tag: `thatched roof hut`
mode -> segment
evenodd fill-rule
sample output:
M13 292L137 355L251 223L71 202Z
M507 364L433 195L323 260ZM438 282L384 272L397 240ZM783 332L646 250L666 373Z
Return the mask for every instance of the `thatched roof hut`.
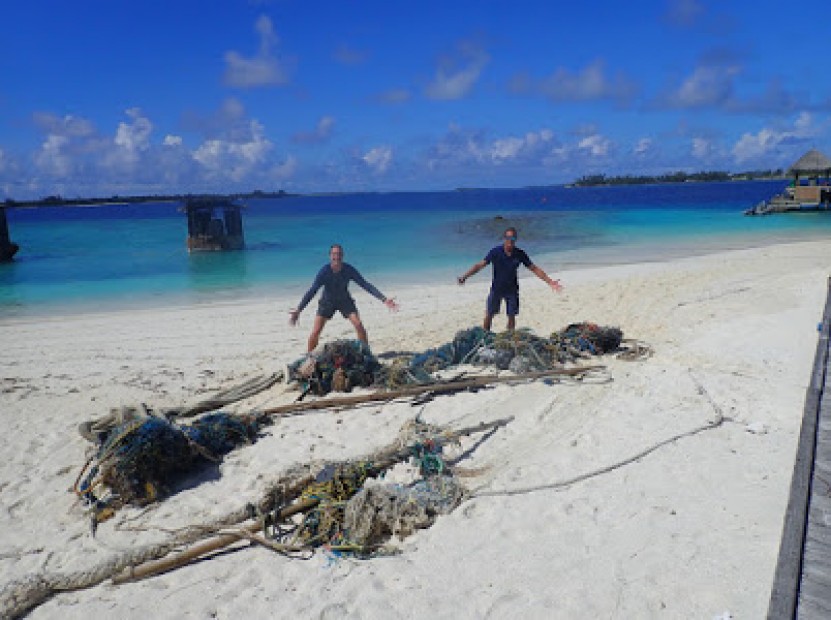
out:
M799 203L800 207L824 204L827 206L831 200L831 191L828 186L831 178L831 160L817 149L811 149L802 156L790 167L789 172L794 178L793 187L788 189L791 199ZM800 184L800 176L807 180L807 184Z
M831 160L817 149L811 149L801 157L790 167L789 172L797 177L801 176L818 176L822 175L827 176L831 173Z

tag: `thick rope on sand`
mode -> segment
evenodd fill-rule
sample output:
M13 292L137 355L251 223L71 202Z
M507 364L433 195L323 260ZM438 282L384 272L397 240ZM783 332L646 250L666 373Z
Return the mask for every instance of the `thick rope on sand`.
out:
M252 512L266 512L298 495L303 488L313 479L314 474L320 467L319 461L292 468L270 486L256 507L245 506L208 523L190 527L172 536L168 541L147 545L109 557L96 564L85 569L71 572L41 572L28 575L5 584L0 592L0 618L19 618L58 593L80 590L96 586L134 566L164 557L175 550L203 539L207 536L250 519Z
M148 545L110 557L86 569L68 573L54 572L34 573L7 583L0 592L0 617L16 618L24 615L57 593L79 590L93 587L107 580L126 581L135 578L133 568L163 558L175 550L196 543L216 534L218 543L211 546L209 539L202 546L214 551L247 537L262 526L258 519L242 532L222 533L222 530L251 520L257 515L264 515L281 506L287 507L282 513L293 512L291 504L315 478L318 472L322 471L324 463L317 461L294 467L269 487L256 506L247 505L208 524L189 527L161 543ZM410 449L401 446L407 437L404 433L412 430L405 424L401 436L389 445L364 459L374 461L379 472L410 456ZM514 418L510 417L439 434L443 440L452 441L464 436L494 429L507 424ZM187 549L170 563L170 569L183 565L204 554L189 553ZM162 571L151 566L145 571L148 576Z

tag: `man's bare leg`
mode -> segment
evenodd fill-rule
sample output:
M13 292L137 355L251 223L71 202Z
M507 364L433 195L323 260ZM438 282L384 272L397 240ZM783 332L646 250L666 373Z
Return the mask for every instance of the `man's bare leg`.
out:
M508 331L514 331L515 327L515 319L516 319L515 315L508 315L507 328Z
M355 328L358 339L368 345L368 336L365 328L363 325L358 313L354 312L356 313L351 313L348 317L348 319L352 324Z
M320 335L328 319L320 315L316 315L315 318L312 331L308 339L308 352L310 353L314 351L318 344Z
M486 331L490 331L491 329L493 315L491 315L486 313L483 322L483 327Z

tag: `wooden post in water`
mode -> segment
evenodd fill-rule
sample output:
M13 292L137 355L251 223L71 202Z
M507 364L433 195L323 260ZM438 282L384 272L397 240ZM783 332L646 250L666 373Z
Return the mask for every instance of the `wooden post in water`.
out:
M0 206L0 262L6 262L11 261L19 249L18 244L11 242L9 236L5 207Z

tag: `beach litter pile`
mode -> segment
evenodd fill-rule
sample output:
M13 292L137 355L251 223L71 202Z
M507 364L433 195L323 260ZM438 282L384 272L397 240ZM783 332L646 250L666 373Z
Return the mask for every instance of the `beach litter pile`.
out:
M344 553L366 558L397 552L383 544L393 536L404 537L421 528L429 527L439 515L449 513L464 500L465 491L443 453L445 447L473 434L492 433L511 422L513 418L500 419L454 430L427 425L417 418L406 423L393 443L363 458L332 462L314 462L296 466L270 484L257 504L248 504L209 522L171 532L164 541L122 550L94 565L70 572L42 570L8 582L0 592L0 608L10 617L23 616L55 594L93 587L107 580L119 585L179 568L240 542L256 544L291 557L306 557L320 547L338 556ZM369 479L383 477L392 467L412 461L418 473L409 484L368 484ZM145 420L138 428L163 427Z
M218 462L238 445L255 441L260 425L255 415L240 416L219 412L204 416L187 425L178 425L167 419L131 410L120 423L99 434L100 441L96 451L89 459L79 475L74 488L91 513L93 527L109 518L121 507L128 504L142 506L151 503L168 494L183 478Z
M297 524L287 524L273 511L267 522L271 525L266 530L268 537L285 545L290 549L323 547L332 552L347 552L364 557L391 552L384 544L394 536L402 539L416 531L430 526L439 515L448 514L462 502L466 491L444 458L444 449L449 441L457 441L458 437L448 440L447 430L426 424L416 419L405 425L400 434L401 449L393 457L368 459L327 464L299 496L299 503L312 505ZM385 474L388 469L403 461L410 461L416 472L408 483L383 483L367 484L371 479Z
M176 418L246 397L271 386L277 378L272 376L249 381L190 408L165 410L155 415L148 409L122 408L99 420L82 424L79 431L97 447L77 478L74 489L91 513L93 529L125 505L145 506L173 492L184 479L220 462L224 456L241 444L253 442L272 414L290 415L321 406L314 403L296 403L242 415L215 412L185 424L177 424ZM558 373L577 378L590 375L597 367L562 368L567 363L607 353L646 355L649 349L642 345L623 347L623 336L620 329L579 322L542 339L527 329L496 334L477 327L458 331L453 340L438 347L397 356L392 363L382 364L364 342L340 340L326 344L318 357L301 359L288 367L288 379L297 381L304 389L299 400L310 392L320 396L333 392L348 392L354 387L378 387L383 393L352 397L343 407L386 398L385 394L416 395L408 392L426 388L452 394L454 390L477 389L499 380L491 376L460 381L440 379L436 373L468 363L512 371L517 378L532 378L535 372ZM308 522L305 542L324 536L333 539L331 527ZM434 491L434 481L426 480L419 490L421 503ZM349 499L340 492L334 496L341 503ZM386 500L402 499L400 490ZM374 502L380 492L373 491ZM331 522L331 514L323 520Z
M607 327L587 322L569 325L546 338L538 336L528 329L495 333L476 327L458 331L451 342L421 352L399 354L389 364L381 364L365 344L354 340L341 340L326 344L321 354L299 359L289 366L288 380L297 382L305 396L309 392L322 396L332 391L350 391L354 386L376 387L394 390L409 385L425 385L437 382L436 372L466 364L489 366L519 374L547 370L605 354L615 353L625 359L640 359L652 353L648 346L633 340L624 340L622 331L616 327Z
M300 358L288 366L288 376L290 380L296 380L302 383L304 395L310 393L321 396L333 391L348 392L354 387L368 387L374 384L376 375L381 368L381 364L370 350L367 344L357 340L338 340L324 345L323 351L316 356Z

